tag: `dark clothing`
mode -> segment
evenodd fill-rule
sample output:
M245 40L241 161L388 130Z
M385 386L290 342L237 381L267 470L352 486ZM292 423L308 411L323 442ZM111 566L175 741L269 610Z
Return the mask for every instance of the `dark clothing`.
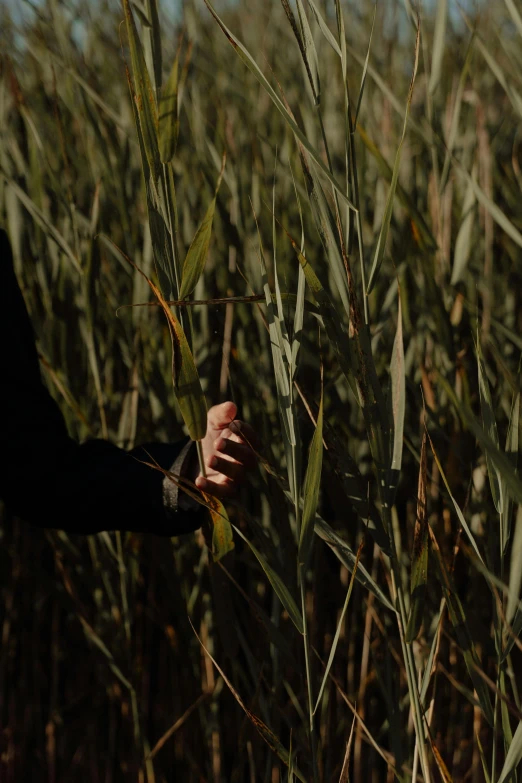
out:
M140 463L138 459L152 462L151 457L164 469L171 471L188 440L172 444L153 443L127 452L104 440L90 440L80 445L68 435L64 419L57 405L42 382L32 329L22 295L15 276L10 246L5 232L0 230L0 452L0 497L12 512L38 526L63 529L70 532L91 533L107 530L151 532L171 536L192 531L201 525L201 516L197 510L179 509L174 483L165 481L161 472Z

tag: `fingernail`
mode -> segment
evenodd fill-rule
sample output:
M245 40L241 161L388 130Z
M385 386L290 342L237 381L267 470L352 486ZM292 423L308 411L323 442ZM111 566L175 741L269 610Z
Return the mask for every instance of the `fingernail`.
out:
M225 452L226 450L226 439L222 438L221 438L216 441L215 446L216 450L218 451Z
M240 426L238 423L234 422L233 422L229 425L229 429L233 432L236 433L240 431Z
M212 456L208 461L208 466L211 468L215 468L218 462L217 458L216 456Z

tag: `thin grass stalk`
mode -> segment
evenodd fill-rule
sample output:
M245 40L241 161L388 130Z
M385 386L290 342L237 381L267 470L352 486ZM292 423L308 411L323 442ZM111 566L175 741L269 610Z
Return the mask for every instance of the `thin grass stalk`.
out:
M199 466L202 477L206 478L206 469L204 461L204 457L203 453L202 442L198 440L196 442L196 446L198 458Z
M402 589L399 564L397 560L395 544L392 526L390 519L389 529L392 540L390 563L392 567L391 571L392 585L395 596L394 603L398 607L397 618L403 656L408 682L408 689L412 705L416 737L420 751L421 766L424 777L425 783L430 783L431 779L428 762L422 712L415 674L416 670L411 645L407 644L405 640L404 631L407 625L407 613Z
M305 576L304 569L301 565L299 577L303 622L303 641L305 657L305 662L307 686L308 713L309 723L309 731L312 759L313 779L314 783L319 783L319 775L317 763L317 740L314 725L312 681L311 675L310 656L310 646L308 634L308 623L306 609L306 599Z
M116 539L118 563L118 567L120 579L120 586L124 625L126 640L129 645L131 641L131 628L129 606L127 592L126 577L127 571L124 562L122 542L122 536L120 531L115 532Z
M369 324L368 300L364 259L364 252L356 160L354 132L354 122L352 118L351 105L347 76L346 42L343 12L339 0L336 0L336 11L338 35L341 46L341 66L343 83L345 130L345 147L347 191L356 209L355 215L359 252L360 270L363 295L363 306L365 325ZM351 232L350 227L353 222L352 210L347 207L347 223L346 228L348 240L344 246L347 256L351 256ZM364 84L361 84L361 93L359 97L359 109ZM356 110L356 122L358 111Z
M417 777L419 761L419 745L417 737L416 739L414 748L414 752L412 768L412 775L411 777L412 781L416 781ZM418 677L418 688L420 693L421 685L421 673L419 670Z
M347 110L350 127L349 132L349 147L351 164L350 168L351 182L351 188L350 193L357 211L355 215L358 243L361 280L363 295L363 304L365 324L369 327L369 311L364 254L364 246L361 215L356 156L355 151L355 134L349 104Z
M303 645L305 660L309 725L308 729L312 759L312 770L314 783L318 783L319 777L317 762L317 740L314 727L313 698L310 658L310 645L308 631L308 620L306 608L306 577L304 565L298 564L298 575L301 601L303 624ZM300 508L301 484L298 470L297 437L291 446L292 461L291 470L293 475L294 509L296 524L297 540L300 541L301 527L301 513ZM295 415L295 400L292 399L291 404L295 423L297 426L297 419ZM290 379L290 394L292 398L294 385Z

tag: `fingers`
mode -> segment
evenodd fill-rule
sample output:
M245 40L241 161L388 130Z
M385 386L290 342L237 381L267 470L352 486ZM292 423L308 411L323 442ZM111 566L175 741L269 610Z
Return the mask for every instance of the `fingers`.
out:
M215 450L221 454L225 454L226 456L249 469L254 469L257 463L257 458L255 452L251 446L244 443L235 441L230 438L222 436L216 440L214 446ZM220 464L225 462L227 460L220 460Z
M203 492L214 496L223 500L233 497L236 491L236 487L232 484L225 480L220 483L199 476L196 480L196 486Z
M234 461L214 455L208 460L207 463L212 472L220 474L236 482L240 480L244 477L245 469L244 465Z
M208 471L207 477L199 476L196 480L196 486L205 493L221 499L231 498L236 494L239 487L244 481L246 472L254 469L257 463L256 450L258 446L258 437L251 426L236 418L237 410L235 403L228 401L210 408L208 412L208 424L207 431L203 444L203 450Z
M259 442L257 434L251 426L242 420L237 419L229 423L228 427L223 430L220 434L222 438L230 439L236 442L243 442L248 445L251 449L257 449Z
M207 419L209 428L219 430L228 427L234 419L237 414L237 405L231 401L229 401L213 406L208 410Z

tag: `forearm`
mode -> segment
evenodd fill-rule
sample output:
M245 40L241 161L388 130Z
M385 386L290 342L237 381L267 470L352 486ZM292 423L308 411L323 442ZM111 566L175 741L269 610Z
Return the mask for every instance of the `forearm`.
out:
M164 471L182 472L184 461L176 461L187 441L171 444L150 444L147 448L127 452L106 441L97 440L79 444L68 435L62 414L41 380L33 333L23 298L14 274L11 252L5 233L0 231L0 496L12 512L39 526L59 528L72 532L94 533L103 530L127 530L152 532L163 535L175 535L196 529L202 523L197 509L184 509L178 502L178 494L164 474L143 462L156 462Z
M127 452L107 441L92 440L80 445L68 436L52 419L54 401L27 397L29 412L19 424L4 422L2 442L5 457L0 484L0 494L11 511L37 526L63 529L69 532L92 533L107 530L146 532L172 536L196 530L201 524L199 506L184 508L175 484L160 471L184 473L190 455L184 452L187 441L170 444L153 443ZM9 412L9 406L3 406L4 414ZM156 465L159 470L144 463Z

